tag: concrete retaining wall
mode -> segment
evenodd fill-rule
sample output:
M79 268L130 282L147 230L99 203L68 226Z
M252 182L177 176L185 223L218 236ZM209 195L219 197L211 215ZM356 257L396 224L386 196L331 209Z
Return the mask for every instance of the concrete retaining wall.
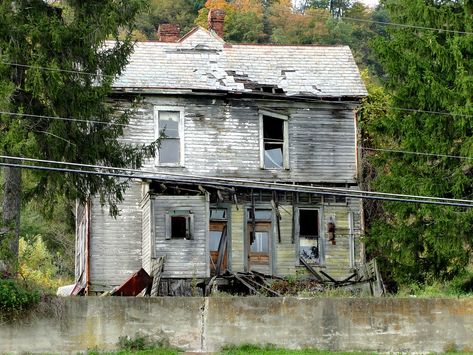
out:
M216 351L225 345L250 343L263 345L270 344L287 348L311 348L337 350L363 350L387 352L440 352L446 350L473 350L473 299L350 299L326 299L266 298L259 297L241 298L123 298L118 297L98 298L93 297L81 298L68 298L56 316L32 318L28 323L0 324L0 353L42 352L69 353L95 348L106 350L116 349L119 336L146 335L157 340L167 340L172 345L191 351Z

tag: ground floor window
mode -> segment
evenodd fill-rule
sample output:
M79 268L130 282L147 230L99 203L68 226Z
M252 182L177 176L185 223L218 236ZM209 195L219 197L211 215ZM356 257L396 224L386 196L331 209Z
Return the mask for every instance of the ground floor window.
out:
M322 250L320 240L320 230L319 209L299 208L296 215L296 230L298 231L299 241L299 257L304 258L308 262L317 264L321 262L321 254Z
M193 213L189 210L170 210L166 215L166 239L193 239L194 219Z

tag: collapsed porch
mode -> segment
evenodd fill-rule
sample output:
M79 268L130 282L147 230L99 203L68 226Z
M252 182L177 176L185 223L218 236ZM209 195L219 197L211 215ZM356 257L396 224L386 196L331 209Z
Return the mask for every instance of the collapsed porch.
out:
M234 186L230 183L208 184L203 179L199 183L186 181L157 180L134 181L125 198L124 208L134 210L135 216L131 221L129 212L112 221L104 209L92 201L90 208L94 209L94 219L90 221L89 233L95 234L90 245L91 249L82 254L94 257L86 263L89 268L88 293L100 293L117 286L141 266L150 274L152 261L161 256L166 256L166 264L163 270L159 294L164 295L188 294L194 283L207 281L216 274L247 272L257 272L278 277L311 275L305 264L328 275L335 280L340 281L350 276L355 268L363 262L363 248L359 238L362 232L361 201L356 198L346 197L327 186L327 192L313 192L310 186L279 184L289 188L275 187L261 188L260 184L254 185ZM126 250L117 251L126 262L116 266L113 272L117 277L106 280L110 272L105 266L107 250L97 250L98 245L126 245L114 243L122 229L128 232L122 236L134 245L129 255L125 255ZM130 229L130 222L137 228Z

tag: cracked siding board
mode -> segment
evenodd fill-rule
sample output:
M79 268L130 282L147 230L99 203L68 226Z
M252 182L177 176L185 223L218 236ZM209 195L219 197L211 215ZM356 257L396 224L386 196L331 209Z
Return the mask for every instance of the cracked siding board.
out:
M208 277L209 273L208 221L208 215L209 205L207 197L203 195L199 196L170 196L158 195L154 197L155 242L156 248L156 257L166 256L166 260L162 277L165 278L177 278ZM191 210L194 215L194 228L193 239L189 240L179 239L165 239L166 233L165 219L167 211L174 210Z
M176 106L184 108L184 168L156 167L153 159L147 161L145 169L173 173L177 172L216 177L236 177L269 180L285 180L299 182L328 183L355 183L356 163L355 154L355 129L352 109L341 110L338 104L294 103L289 101L277 103L263 100L257 103L243 100L230 100L226 102L219 99L152 96L147 96L124 134L124 142L149 143L154 140L154 125L153 106ZM285 110L289 117L289 152L290 170L265 170L260 168L259 125L259 109L272 107Z
M108 206L101 206L98 198L94 198L92 202L91 236L90 241L90 273L91 291L99 291L108 290L119 285L135 272L141 268L141 244L142 240L141 229L142 225L140 204L141 200L141 183L135 182L131 182L129 187L124 194L124 201L118 205L121 214L115 218L110 216Z

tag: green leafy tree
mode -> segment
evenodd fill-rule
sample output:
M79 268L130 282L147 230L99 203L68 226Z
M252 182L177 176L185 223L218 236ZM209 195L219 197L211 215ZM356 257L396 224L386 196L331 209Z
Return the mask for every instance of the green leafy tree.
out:
M153 154L154 145L146 148L127 145L118 141L129 118L128 114L116 114L116 109L107 102L113 79L121 73L133 48L132 34L136 15L145 5L145 0L66 0L59 2L36 0L21 0L17 1L1 1L0 7L0 103L2 111L15 114L0 114L0 147L2 154L81 163L122 167L126 166L139 167L142 161L144 152ZM45 206L53 205L60 194L70 200L79 199L83 201L91 195L98 195L112 206L112 213L116 213L116 202L122 199L126 184L111 177L38 172L32 174L34 183L28 191L28 196L40 199ZM18 252L18 240L20 209L22 194L22 170L6 166L4 170L4 185L2 219L4 224L0 236L0 243L9 255L3 255L4 260L10 258L10 268L14 265ZM55 119L50 117L74 118L81 121ZM105 39L112 41L104 48Z
M160 23L171 23L179 25L182 34L184 34L193 28L195 20L201 7L205 6L203 1L179 0L151 0L148 11L144 12L137 17L137 26L142 32L146 34L147 38L154 39L156 38L156 30Z
M473 14L466 1L389 0L384 3L392 22L415 26L419 28L389 28L386 38L381 36L374 41L374 48L386 74L386 85L393 109L366 123L367 132L377 147L409 151L472 157L465 159L454 159L444 156L383 153L379 152L370 160L376 170L376 177L372 183L375 190L408 194L471 199L473 192L473 98ZM371 225L367 246L372 254L378 256L397 284L420 283L451 279L463 271L470 261L473 244L473 210L450 207L393 202L385 202L383 206L384 216ZM418 26L441 29L437 31L423 29ZM444 114L433 114L428 111L440 112Z

